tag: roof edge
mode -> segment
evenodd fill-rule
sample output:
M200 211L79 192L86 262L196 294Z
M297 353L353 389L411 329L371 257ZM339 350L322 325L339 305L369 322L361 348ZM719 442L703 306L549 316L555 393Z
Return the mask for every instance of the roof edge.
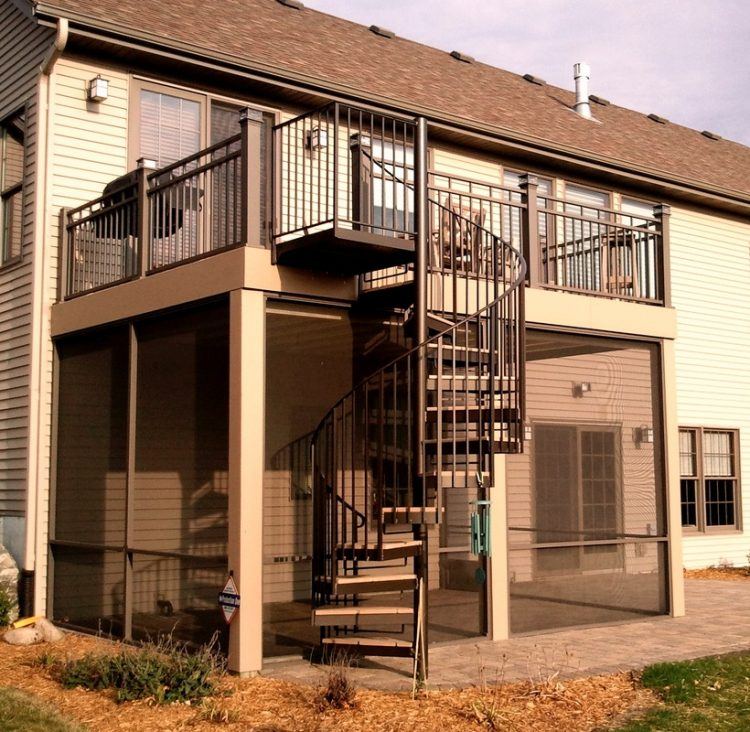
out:
M724 188L685 178L665 170L634 165L624 160L599 155L561 144L549 139L524 134L510 128L484 124L476 120L449 114L436 108L416 107L406 100L383 97L343 84L336 84L316 76L229 55L199 46L144 32L136 28L120 24L99 22L79 13L71 13L49 3L32 0L11 0L15 3L33 7L32 13L41 21L66 17L71 24L70 33L95 37L129 47L193 62L209 60L219 71L242 74L259 81L282 84L300 91L335 97L339 94L339 100L373 105L413 116L425 116L435 123L458 132L474 134L513 146L526 153L552 155L567 162L634 178L687 193L702 195L750 208L750 195L733 188Z

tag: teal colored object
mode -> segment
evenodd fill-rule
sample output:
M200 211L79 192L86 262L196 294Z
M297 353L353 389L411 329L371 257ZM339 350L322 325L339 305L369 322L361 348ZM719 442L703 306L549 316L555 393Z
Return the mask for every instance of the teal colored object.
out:
M470 524L471 526L471 552L473 555L491 557L490 522L490 508L491 502L488 500L478 500L471 502L477 505L477 510L471 514Z

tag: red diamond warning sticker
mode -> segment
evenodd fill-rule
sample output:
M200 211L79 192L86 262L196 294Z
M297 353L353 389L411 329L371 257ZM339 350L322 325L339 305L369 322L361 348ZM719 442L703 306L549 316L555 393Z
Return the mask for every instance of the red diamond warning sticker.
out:
M223 589L218 596L218 601L226 622L229 625L240 607L240 596L232 575L230 575Z

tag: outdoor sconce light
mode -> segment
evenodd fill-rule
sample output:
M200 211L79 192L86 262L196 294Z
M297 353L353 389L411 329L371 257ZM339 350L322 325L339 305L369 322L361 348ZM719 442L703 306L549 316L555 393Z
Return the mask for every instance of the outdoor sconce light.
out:
M636 442L640 444L652 444L654 441L654 432L653 428L647 425L642 425L636 429Z
M104 102L108 97L108 87L109 83L108 80L103 78L99 75L89 81L88 88L88 100L94 102Z
M574 385L573 391L575 397L582 397L586 394L592 392L592 386L590 382L581 382Z
M328 131L317 127L315 127L307 133L307 146L312 151L316 151L328 147Z
M529 443L532 439L533 433L532 425L528 424L524 424L524 440Z

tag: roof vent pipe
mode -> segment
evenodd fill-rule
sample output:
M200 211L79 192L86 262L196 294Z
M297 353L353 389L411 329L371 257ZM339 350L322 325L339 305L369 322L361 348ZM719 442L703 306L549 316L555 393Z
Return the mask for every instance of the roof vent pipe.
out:
M591 119L592 115L589 100L589 81L591 70L589 65L584 62L580 62L573 65L576 94L575 110L578 114L587 119Z

